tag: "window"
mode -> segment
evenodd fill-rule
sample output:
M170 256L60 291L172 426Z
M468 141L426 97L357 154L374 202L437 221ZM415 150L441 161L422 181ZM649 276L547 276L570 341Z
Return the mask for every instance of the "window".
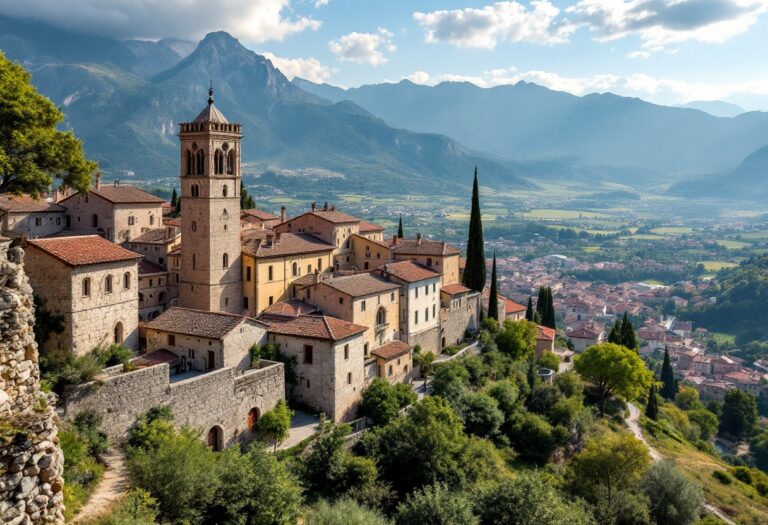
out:
M128 225L135 225L135 217L131 215L131 216L128 217Z
M425 285L425 295L429 295L429 286L427 285Z
M193 184L191 187L191 196L194 197L199 197L199 185L197 184Z
M235 169L235 162L236 162L234 149L232 149L228 152L227 159L227 165L226 170L227 174L233 174Z
M391 293L390 299L393 303L395 299L395 292L391 292Z
M225 183L222 188L222 193L223 197L227 197L228 195L228 187Z
M273 267L271 264L268 268L268 280L271 281L273 280Z
M249 282L251 281L251 274L252 270L250 266L247 266L246 269L246 281Z
M392 376L393 374L393 367L394 366L390 365L388 367L388 376Z
M274 301L274 297L273 296L269 296L268 303L271 306L272 305Z
M310 388L310 381L311 380L307 379L306 386L308 388Z
M317 263L317 268L318 272L321 272L322 270L322 259L320 258L318 258Z
M196 268L196 254L192 254L192 269L195 270Z
M216 149L214 156L214 174L223 174L224 170L223 168L224 164L224 154L220 149Z
M123 281L124 289L130 289L131 280L131 276L130 272L125 272L123 277Z
M361 311L366 311L366 302L364 299L361 303Z
M418 324L419 320L419 312L417 311L413 312L415 313L414 324Z
M203 175L205 171L205 155L202 149L199 149L196 154L196 175Z
M385 325L386 323L386 310L384 307L380 307L377 312L376 321L377 326Z
M344 349L344 359L347 360L349 359L349 344L345 344Z
M152 280L150 277L149 281L149 285L151 288L154 284L153 278Z
M425 322L429 320L429 309L427 308L425 308Z
M142 303L144 302L144 294L141 292L140 291L138 295L139 298L139 302Z
M174 346L176 345L175 336L174 334L168 334L167 338L168 340L168 345L170 346Z
M343 297L339 297L339 304L343 304L344 303L344 299Z
M107 293L112 293L113 289L112 275L110 275L105 278L104 285L104 292Z
M292 276L296 277L297 275L298 277L298 264L295 262L293 262L292 265Z
M433 293L436 292L436 283L433 283L432 285L432 289Z
M313 362L313 346L311 345L304 345L304 364L312 364Z
M308 264L307 267L307 274L308 274L312 273L311 264Z
M432 265L432 258L427 258L426 266L427 265L429 267L433 266Z
M61 219L62 218L58 217L56 219L56 225L60 225L61 223Z
M95 228L98 227L98 215L94 214L93 213L91 220L91 226Z
M248 297L244 297L243 300L243 307L244 309L248 309L249 307L249 299Z
M165 261L163 257L159 257L158 260L158 262L161 266L165 264Z
M195 359L195 350L193 349L189 349L189 358L191 359Z
M150 225L154 225L154 217L155 216L151 215L149 217L149 223Z
M42 224L42 218L38 217L36 217L35 220L35 226L41 226Z
M364 345L364 355L366 358L369 354L369 343L366 342Z
M417 288L416 286L415 291L415 298L418 298L419 296L418 286Z
M353 373L349 372L347 374L347 384L350 385L352 384L352 374Z
M369 262L366 261L364 264L364 269L367 270L369 269Z
M229 266L229 258L227 253L224 253L222 257L222 265L223 269L227 269Z
M117 322L114 328L114 343L117 344L122 344L123 342L123 326L122 322Z
M195 221L192 221L191 226L191 230L192 232L196 232L197 228L196 223Z
M432 315L434 319L436 315L436 305L433 304L432 307Z
M90 296L91 292L91 279L89 278L84 278L82 282L82 294L85 298L86 297Z
M194 168L194 159L192 154L190 150L188 148L185 153L186 167L186 175L189 176L193 174Z

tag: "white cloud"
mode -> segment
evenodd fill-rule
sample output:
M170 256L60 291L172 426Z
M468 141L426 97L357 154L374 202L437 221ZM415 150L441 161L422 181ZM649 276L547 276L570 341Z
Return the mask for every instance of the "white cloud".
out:
M325 6L329 4L330 0L317 0L314 2L314 6L315 8L319 8Z
M393 33L384 28L378 28L377 33L362 33L354 32L344 35L337 40L329 41L329 48L336 55L339 60L360 63L365 63L376 66L386 63L388 60L384 52L392 53L398 48L392 43Z
M121 38L138 38L153 39L171 37L198 39L210 31L224 30L240 38L253 42L261 42L269 40L282 40L291 34L319 28L320 22L309 17L290 15L291 0L228 0L224 2L213 3L207 0L102 0L1 0L0 5L0 14L34 19L65 28Z
M270 52L259 53L270 60L289 80L298 77L317 83L322 83L328 80L332 73L331 69L323 64L318 60L314 58L292 58L278 57Z
M560 25L555 21L561 11L547 0L532 0L528 6L514 1L499 2L479 8L469 8L450 10L440 10L426 13L415 12L413 17L425 30L427 42L447 42L460 47L494 49L499 42L529 42L543 44L563 43L575 28Z
M425 85L429 84L430 79L430 75L423 71L417 71L405 78L413 83Z

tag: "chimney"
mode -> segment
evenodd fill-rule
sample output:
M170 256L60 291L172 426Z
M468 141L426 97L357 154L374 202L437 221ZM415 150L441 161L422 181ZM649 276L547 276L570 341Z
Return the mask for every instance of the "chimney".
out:
M317 211L316 210L317 203L313 201L311 204L311 211L313 212Z
M421 233L417 233L416 236L418 246L419 245L421 245L422 241L422 237Z
M393 246L397 246L398 245L398 241L399 239L397 234L394 234L392 240L392 244Z
M96 172L95 177L95 182L94 186L96 190L99 190L101 185L101 176L100 172Z
M281 207L280 216L280 222L282 223L286 222L286 207L284 206Z

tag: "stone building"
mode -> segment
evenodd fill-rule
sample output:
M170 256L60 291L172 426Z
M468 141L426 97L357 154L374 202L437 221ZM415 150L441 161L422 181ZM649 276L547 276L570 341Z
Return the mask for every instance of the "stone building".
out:
M166 226L150 230L135 238L123 244L123 247L140 254L144 256L144 259L165 268L168 268L168 255L176 248L180 246L181 238L179 229L172 226Z
M169 291L169 273L165 268L147 260L143 259L139 261L138 269L139 273L139 321L147 321L153 319L166 310L168 303L171 298Z
M138 188L115 181L110 184L101 184L98 174L94 187L86 192L72 194L57 203L67 209L65 229L81 234L97 234L110 241L120 244L135 238L162 225L164 200Z
M378 376L385 379L392 384L399 383L407 383L411 381L413 369L412 360L412 348L409 344L402 341L392 341L372 351L372 353L376 360Z
M239 313L243 311L243 296L240 229L240 168L240 145L242 137L240 124L230 123L215 106L211 88L207 105L193 122L180 123L181 192L183 198L181 267L179 289L179 304L184 307L203 310Z
M537 324L536 347L535 352L537 360L541 358L544 352L554 352L555 350L556 330Z
M48 348L68 349L78 355L88 353L97 347L117 343L134 350L138 349L138 260L142 257L96 235L89 235L28 240L26 244L26 269L35 292L46 301L45 307L52 312L64 316L64 329L62 333L53 333L46 344Z
M34 313L32 291L24 272L24 253L20 247L10 248L10 238L0 237L0 420L4 429L0 438L0 523L5 525L28 524L64 524L63 505L63 471L64 459L57 434L58 418L53 407L53 400L40 390L37 346L34 337Z
M284 354L295 357L297 361L298 384L294 385L291 391L292 398L327 414L332 421L336 422L353 419L356 414L356 406L360 399L365 386L364 363L364 335L366 327L324 315L277 315L273 312L265 320L268 324L268 341L279 346Z
M245 230L250 229L271 229L281 222L284 222L285 218L285 207L282 207L282 218L258 209L244 209L241 213L241 229Z
M465 338L467 332L474 332L479 329L480 319L480 294L460 284L455 283L443 286L440 291L441 304L440 317L440 343L441 349L451 345L461 343Z
M359 235L365 238L375 241L383 243L384 241L384 232L385 228L377 224L362 220L359 223Z
M53 202L42 198L36 199L26 195L0 194L0 234L12 238L20 238L24 237L33 238L42 237L58 233L64 229L66 222L65 218L66 212L65 208Z
M460 279L459 267L460 259L460 250L446 242L423 239L420 233L415 239L400 239L395 236L391 247L393 259L397 261L412 260L417 262L442 274L442 281L443 285L459 283Z
M389 245L381 241L371 238L374 236L366 236L353 234L351 238L354 256L354 266L358 269L364 271L377 269L388 262L391 262L391 254Z
M382 277L399 285L400 307L399 314L400 320L399 339L413 346L419 345L425 351L440 353L440 325L439 310L440 306L441 274L432 269L412 261L401 261L383 265L376 273Z

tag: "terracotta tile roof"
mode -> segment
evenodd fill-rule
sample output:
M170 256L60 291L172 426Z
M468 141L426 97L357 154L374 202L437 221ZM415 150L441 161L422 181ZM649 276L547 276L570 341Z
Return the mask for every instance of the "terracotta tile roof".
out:
M457 283L445 285L441 286L441 292L447 293L449 295L457 295L472 292L472 290L462 285Z
M572 338L597 339L600 335L602 331L598 328L593 326L583 326L570 331L567 335Z
M168 218L163 220L164 225L169 226L171 226L181 228L182 226L180 217L176 217L174 218Z
M554 341L556 337L556 332L555 330L541 325L537 325L537 339L539 340Z
M431 279L438 278L441 274L427 267L412 261L399 261L401 262L388 263L382 266L379 270L382 276L387 277L391 275L401 280L411 283Z
M400 255L429 255L442 256L459 254L460 250L446 242L442 241L437 241L425 239L399 239L396 245L391 247L394 253Z
M110 202L119 204L136 203L146 203L155 204L159 206L166 201L134 186L123 184L110 184L106 183L101 185L99 189L92 188L90 192L101 197ZM60 202L64 202L80 194L75 193Z
M181 361L180 357L170 351L164 349L160 349L131 359L131 363L137 366L146 367L156 366L165 363L169 364L169 366L173 366L177 364Z
M407 343L397 340L395 340L375 349L371 353L375 356L380 357L386 360L390 360L392 359L410 352L411 347Z
M254 217L263 221L270 220L279 220L279 217L268 212L261 210L253 208L254 209L246 209L242 210L241 214L247 216Z
M363 220L361 220L359 224L359 230L362 234L362 232L375 232L384 231L385 228L377 224L373 223Z
M518 313L522 311L526 311L528 306L525 306L510 300L511 299L504 298L505 306L505 313L507 314Z
M60 260L70 266L78 266L141 259L141 255L121 247L97 235L88 235L86 236L75 236L35 239L26 241L28 246L32 246Z
M268 332L284 335L334 341L342 340L365 332L368 328L325 315L306 315L294 318L274 319L267 320Z
M267 243L266 238L267 234L272 235L272 233L264 230L263 233L257 233L248 234L244 232L243 237L247 239L242 244L242 251L250 255L261 258L276 257L298 254L321 252L328 252L335 249L334 245L329 244L310 234L301 233L303 234L281 233L278 241L276 236L271 244Z
M168 235L168 228L157 228L148 231L139 236L128 241L128 244L133 243L156 244L168 244L175 241L178 235Z
M336 223L341 223L360 222L360 219L357 218L342 212L336 211L317 210L313 212L307 212L312 214L329 222Z
M161 273L168 273L168 271L163 267L150 261L145 259L141 259L138 266L140 275L156 274Z
M354 297L362 297L398 289L399 285L371 273L362 273L358 274L335 278L322 282L325 284L347 295Z
M350 236L354 239L359 239L360 242L369 243L380 246L384 248L389 249L391 245L386 241L381 241L372 239L359 234L353 234Z
M64 207L52 202L41 199L35 199L27 195L17 195L6 193L0 195L0 210L8 212L28 213L43 212L64 212L67 210Z
M249 318L240 315L217 312L212 312L176 307L172 307L145 324L145 328L167 332L216 339L220 339L229 333L243 321Z
M281 301L273 304L263 311L260 317L297 317L317 312L318 308L303 301L295 299L285 301Z

